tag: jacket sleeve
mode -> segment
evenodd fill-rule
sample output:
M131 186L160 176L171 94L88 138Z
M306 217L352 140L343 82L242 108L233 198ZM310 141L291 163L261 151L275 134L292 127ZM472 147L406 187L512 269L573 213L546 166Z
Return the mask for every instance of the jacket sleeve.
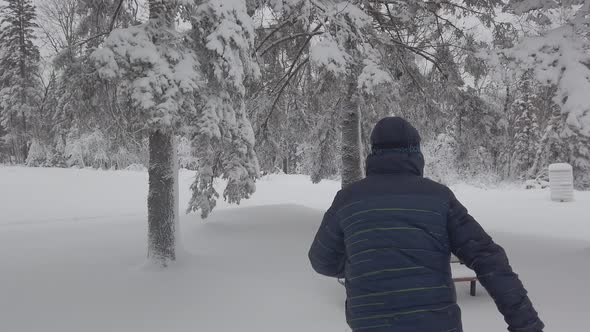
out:
M504 249L495 243L474 218L470 215L465 207L451 193L450 206L447 226L453 253L470 268L476 272L478 279L494 300L499 311L503 315L508 326L508 330L512 332L541 332L544 326L527 295L526 291L517 274L513 272Z
M335 215L335 208L333 203L325 214L315 237L308 255L312 266L315 271L320 274L331 277L344 278L345 254L345 248L343 234L338 221Z

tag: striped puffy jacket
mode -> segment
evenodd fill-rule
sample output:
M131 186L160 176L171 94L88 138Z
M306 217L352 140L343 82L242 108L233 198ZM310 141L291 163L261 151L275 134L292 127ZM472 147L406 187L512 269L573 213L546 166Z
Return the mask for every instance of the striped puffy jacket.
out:
M344 278L347 292L346 320L353 331L388 332L462 332L461 313L456 301L456 295L450 268L450 254L454 254L476 272L481 283L492 296L509 327L509 331L540 332L544 327L533 307L521 282L511 268L505 253L470 215L448 188L423 177L424 158L418 150L374 149L367 161L367 177L341 190L325 215L309 253L312 266L318 273L328 276ZM400 135L409 136L401 128Z

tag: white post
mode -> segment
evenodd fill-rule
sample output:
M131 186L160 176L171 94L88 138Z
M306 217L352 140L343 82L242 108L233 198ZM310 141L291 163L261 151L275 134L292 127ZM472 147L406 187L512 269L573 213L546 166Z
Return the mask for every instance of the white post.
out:
M573 176L573 170L572 166L566 163L559 163L557 164L551 164L549 167L549 175L551 195L551 200L556 201L562 202L566 202L573 201L574 197Z

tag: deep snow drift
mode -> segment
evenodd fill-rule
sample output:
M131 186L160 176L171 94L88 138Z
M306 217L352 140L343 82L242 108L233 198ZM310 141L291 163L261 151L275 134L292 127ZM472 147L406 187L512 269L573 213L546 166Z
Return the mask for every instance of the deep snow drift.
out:
M222 203L209 220L203 222L195 215L183 215L181 225L186 253L179 264L165 271L154 271L141 268L145 258L147 229L146 214L147 173L0 167L0 331L15 332L142 331L212 331L298 331L347 331L343 310L343 288L333 280L315 275L307 263L307 251L322 216L338 187L338 183L328 181L315 186L304 176L270 176L259 181L257 194L239 207L230 207ZM514 267L520 274L549 331L588 331L590 305L590 193L576 193L576 201L571 203L550 202L548 191L511 189L485 191L468 186L457 186L457 195L478 219L507 250ZM468 296L468 284L459 284L458 289L466 331L479 332L505 331L506 327L488 295L480 288L477 298ZM181 172L181 209L186 208L192 172Z

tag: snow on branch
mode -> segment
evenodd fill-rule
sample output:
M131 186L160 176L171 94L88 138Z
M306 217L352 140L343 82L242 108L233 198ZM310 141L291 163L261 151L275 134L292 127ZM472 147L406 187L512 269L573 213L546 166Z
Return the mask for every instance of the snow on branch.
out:
M93 57L97 65L99 74L103 79L120 81L122 85L131 96L134 105L145 119L150 129L162 129L175 127L179 120L179 115L185 99L197 90L202 83L202 79L199 70L199 62L194 55L179 43L181 39L177 32L169 30L164 31L153 31L149 22L142 25L121 29L114 30L106 40L103 47L94 52ZM166 40L155 45L154 39Z
M373 93L378 86L384 84L390 84L394 82L394 80L390 73L382 68L381 64L380 54L369 45L364 45L369 56L363 60L363 69L358 79L358 88L369 94Z
M511 10L514 14L518 15L522 15L528 13L532 11L543 9L551 9L559 7L561 5L557 1L553 0L524 0L526 1L518 0L511 0L508 4L506 9Z
M260 76L260 70L251 57L250 50L255 49L255 35L254 24L251 17L247 13L246 3L242 0L208 0L198 6L192 19L194 27L196 26L206 34L206 47L210 50L215 52L217 56L211 64L214 68L214 73L218 81L233 85L241 94L245 93L244 83L248 77L256 77Z
M543 83L557 85L558 89L555 102L562 107L562 112L568 114L567 123L586 136L590 136L590 105L587 97L590 90L590 56L587 51L588 45L570 24L547 32L540 36L526 38L508 53L525 67L534 69L537 79Z

